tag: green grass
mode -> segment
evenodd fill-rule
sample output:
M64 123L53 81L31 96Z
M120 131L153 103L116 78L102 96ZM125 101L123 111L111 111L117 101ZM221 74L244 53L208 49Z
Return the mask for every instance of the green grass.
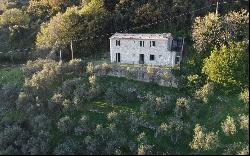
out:
M5 116L5 119L13 122L14 120L16 122L24 120L24 119L26 116L23 112L17 111L11 111L6 113L5 112L4 118Z
M23 84L24 80L24 76L22 71L20 67L6 67L4 68L0 68L0 86L7 85L16 85L21 86Z
M169 95L173 94L178 93L178 89L172 87L168 87L160 86L156 84L153 83L143 82L135 80L129 80L125 78L121 77L120 78L113 76L109 76L107 77L101 77L97 78L100 79L98 80L105 84L106 83L108 88L108 84L111 83L117 83L119 84L124 83L128 83L132 85L137 88L137 89L140 93L147 92L151 92L157 95Z
M122 67L138 67L136 68L141 67L148 67L149 66L153 68L157 68L168 69L173 69L173 67L165 66L158 65L154 65L150 66L152 65L138 64L110 64L112 65L116 65Z
M201 122L209 128L214 129L220 129L221 123L228 115L232 117L237 117L238 115L243 113L248 114L248 111L245 105L241 100L240 102L238 95L225 96L215 95L210 98L208 103L206 104L202 104L200 113L199 118ZM218 96L222 97L219 99ZM219 100L221 99L223 99L224 100Z

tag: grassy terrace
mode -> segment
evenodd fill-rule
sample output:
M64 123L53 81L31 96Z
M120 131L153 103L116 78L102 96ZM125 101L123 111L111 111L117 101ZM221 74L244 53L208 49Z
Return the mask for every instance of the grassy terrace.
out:
M123 67L137 67L135 68L144 67L148 67L149 66L153 68L157 68L168 69L179 68L179 66L172 67L157 65L152 65L138 64L111 64L113 65L117 65Z
M156 126L158 126L165 122L171 117L173 116L173 110L167 112L163 114L158 114L155 118L151 115L140 111L140 107L143 103L136 101L129 104L111 104L107 102L104 98L100 98L85 104L82 109L72 113L62 114L62 116L67 115L77 120L83 115L87 115L91 121L97 124L102 124L107 126L109 123L107 119L107 114L113 111L118 112L120 111L123 112L125 111L138 116L142 118L146 121L151 122ZM247 113L243 103L239 101L238 96L233 95L229 96L221 96L220 93L215 93L215 95L211 97L210 101L206 105L197 103L191 104L195 107L197 107L197 112L193 112L193 120L196 120L195 124L191 122L191 126L195 126L196 122L201 123L207 127L208 129L216 131L216 130L221 129L221 122L225 119L227 115L236 115L240 113ZM129 80L123 78L111 77L104 78L100 78L102 82L107 84L112 82L113 83L123 83L127 81L131 83L142 92L144 91L151 92L159 96L164 95L172 95L178 97L184 96L181 91L173 88L163 87L149 83L145 83L137 81ZM156 146L163 150L168 145L169 147L169 140L166 140L166 138L160 139L160 141L154 137L155 130L149 129L144 127L140 127L139 130L141 132L146 132L149 140L151 144L158 145ZM190 149L184 145L170 145L176 148L181 152L190 152ZM192 138L183 138L183 142L188 142ZM243 136L240 132L237 136L239 141ZM63 139L62 135L57 135L59 140ZM128 134L128 138L137 137L130 134ZM190 122L190 119L184 119L184 121ZM221 100L222 97L225 100ZM55 133L59 133L57 130ZM175 104L175 101L172 102ZM231 107L227 107L230 105Z
M23 84L24 78L21 68L19 66L11 67L2 67L1 65L0 70L0 86L5 85L3 84L10 85L16 85L21 86Z
M133 67L137 68L146 67L151 66L149 67L155 68L170 69L178 69L180 68L179 65L177 65L173 67L166 66L160 65L154 65L138 64L128 64L114 63L110 63L110 61L106 59L99 60L97 61L93 59L94 60L89 59L84 61L89 62L90 62L94 64L95 65L105 64L104 63L111 65L112 66L128 67Z

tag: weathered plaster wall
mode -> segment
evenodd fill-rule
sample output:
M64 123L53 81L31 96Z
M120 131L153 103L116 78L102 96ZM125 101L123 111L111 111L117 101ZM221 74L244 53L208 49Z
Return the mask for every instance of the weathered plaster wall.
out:
M119 39L114 38L110 39L110 52L111 62L115 62L116 60L116 53L120 53L121 55L121 63L132 64L139 64L139 54L144 54L144 58L145 64L154 65L163 65L172 67L176 64L175 63L176 52L170 51L170 48L171 38L159 39L155 40L143 39ZM156 46L155 47L151 46L150 48L150 41L154 41L156 42ZM151 61L150 59L150 55L155 55L155 60ZM116 46L116 40L120 40L120 46ZM144 41L144 47L140 47L140 41Z

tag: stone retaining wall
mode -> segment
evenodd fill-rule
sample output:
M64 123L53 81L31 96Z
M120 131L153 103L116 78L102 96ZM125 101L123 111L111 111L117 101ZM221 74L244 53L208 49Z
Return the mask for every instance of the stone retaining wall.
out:
M177 88L177 80L174 76L171 69L164 68L151 66L132 67L128 66L124 66L113 64L101 64L99 65L95 65L94 68L94 73L99 76L109 76L124 77L128 79L136 80L146 82L152 82L162 86L174 87Z

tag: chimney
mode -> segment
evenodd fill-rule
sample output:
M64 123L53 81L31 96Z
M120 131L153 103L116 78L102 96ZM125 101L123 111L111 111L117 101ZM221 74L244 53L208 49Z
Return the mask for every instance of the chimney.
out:
M162 36L163 34L163 38L167 38L171 37L171 33L163 33Z

